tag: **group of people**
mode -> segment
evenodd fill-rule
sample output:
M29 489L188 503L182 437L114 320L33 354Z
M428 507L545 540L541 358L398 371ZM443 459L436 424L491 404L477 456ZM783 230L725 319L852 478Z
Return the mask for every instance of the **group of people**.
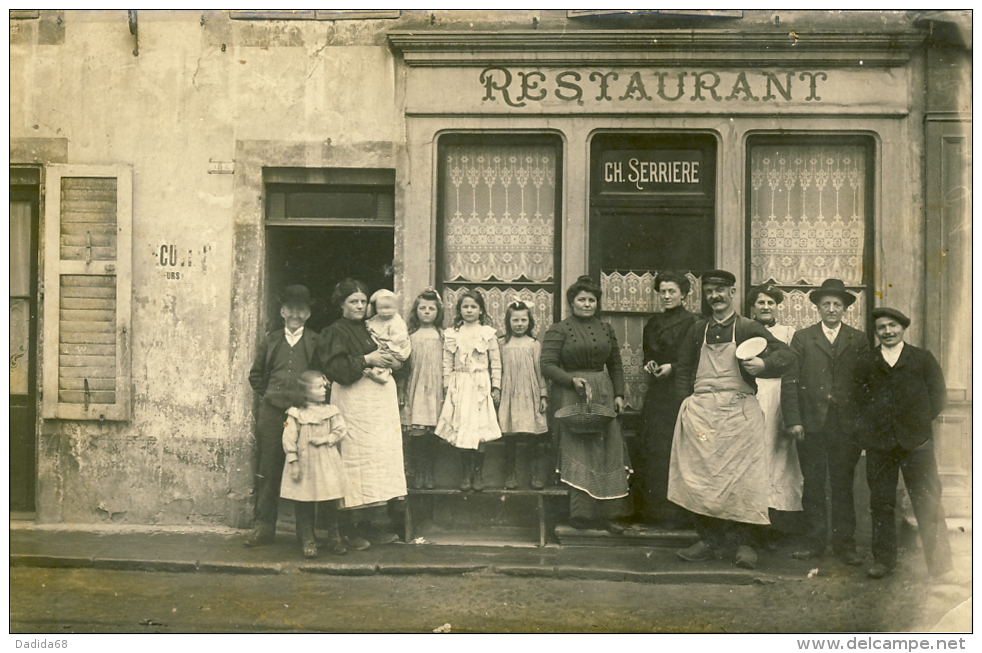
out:
M947 581L956 580L941 502L941 486L934 455L931 423L945 407L946 389L941 369L932 353L903 342L910 319L895 308L879 307L871 312L879 346L872 350L866 334L843 323L843 316L856 299L839 279L828 279L808 295L821 318L816 324L797 331L776 322L777 306L784 300L782 290L770 285L753 288L746 299L754 319L738 315L734 307L735 275L720 269L703 274L701 290L712 314L701 318L685 311L675 297L689 293L689 282L668 272L654 281L667 310L651 319L645 328L645 368L654 378L644 405L642 505L649 515L671 522L690 517L700 539L676 554L686 561L706 560L732 550L736 566L755 568L758 546L768 538L768 525L788 525L790 515L800 511L804 519L803 540L793 555L801 560L823 558L830 542L834 556L850 565L863 564L855 542L856 520L853 491L855 469L865 449L872 522L872 579L892 573L897 563L895 509L899 470L909 492L930 574Z
M280 298L284 329L271 332L258 346L249 382L262 399L257 416L257 476L255 526L244 542L253 547L273 541L279 497L294 501L298 541L306 557L315 557L314 517L327 529L327 549L334 554L396 540L386 510L411 487L433 488L438 448L450 444L461 454L461 490L481 490L485 442L505 439L505 487L518 487L517 443L525 441L532 488L544 487L550 440L557 443L552 467L569 490L570 526L625 532L634 492L640 521L695 526L699 541L676 553L686 561L706 560L735 548L735 564L752 569L768 528L801 511L806 525L803 544L793 555L805 559L823 557L827 546L826 480L831 488L831 543L834 554L848 564L862 564L855 545L856 520L852 492L855 466L865 448L873 530L872 578L884 577L898 562L894 517L898 471L904 474L931 573L944 578L953 574L930 424L945 406L946 391L940 367L930 352L903 342L910 320L894 308L874 308L873 319L880 346L871 350L866 334L841 322L854 298L840 280L829 279L809 295L822 320L797 332L774 319L784 294L774 286L755 287L747 297L753 319L736 314L734 274L715 269L702 275L702 294L712 314L698 317L682 305L691 285L682 273L662 272L654 282L664 310L651 318L644 329L644 368L652 378L644 403L635 478L619 417L624 409L624 373L615 332L599 318L602 290L589 276L580 277L565 293L570 316L550 326L539 344L531 308L520 301L508 305L501 339L490 322L482 293L471 289L458 296L452 327L444 329L444 308L438 292L427 288L414 300L407 323L396 313L396 297L386 289L371 295L363 283L347 278L335 287L332 300L343 316L318 335L303 333L312 301L307 287L290 285Z
M336 285L331 299L342 316L318 335L303 332L314 302L306 286L289 285L279 299L284 327L268 334L258 346L249 378L254 391L261 397L256 424L257 476L254 527L243 543L253 548L274 540L279 498L293 501L297 538L305 557L316 558L315 520L327 530L327 551L338 555L399 539L390 527L392 502L407 495L407 477L414 487L434 488L434 466L440 441L448 443L461 452L463 490L482 489L483 444L506 436L507 487L517 487L517 442L524 439L532 452L531 486L544 486L541 464L547 448L546 385L540 367L541 344L533 336L535 326L531 308L519 301L510 304L506 314L505 336L499 340L488 316L483 296L475 290L462 293L457 303L453 328L443 330L444 308L434 289L425 289L414 301L408 323L398 315L395 295L386 289L372 293L358 280L346 279Z

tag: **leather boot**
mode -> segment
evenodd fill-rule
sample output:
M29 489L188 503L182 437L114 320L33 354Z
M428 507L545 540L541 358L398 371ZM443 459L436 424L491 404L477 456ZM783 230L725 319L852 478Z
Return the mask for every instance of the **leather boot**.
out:
M545 484L543 471L546 455L546 446L541 444L529 444L532 454L529 458L530 474L530 484L533 489L542 489Z
M435 464L439 451L438 447L439 445L434 435L427 434L422 436L421 449L421 459L420 463L423 471L423 487L426 489L433 489L435 485L434 473L435 469Z
M516 453L517 443L510 439L505 441L505 483L504 487L507 489L514 489L518 487L518 480L516 466Z
M243 542L244 546L252 548L272 543L275 537L275 524L270 524L263 522L259 522L247 536Z
M326 550L333 555L345 555L347 550L342 541L339 527L337 501L329 501L321 504L323 509L322 514L322 522L326 530Z
M416 461L418 450L418 444L415 437L404 434L403 439L404 469L406 481L409 488L415 489L419 487L419 482L418 465Z
M318 554L315 537L314 524L314 520L315 504L311 502L294 502L294 509L295 515L297 536L300 541L302 548L304 557L309 559L316 558Z
M460 450L460 456L462 475L460 486L461 491L469 491L472 489L473 479L473 471L472 452Z
M472 452L472 479L471 484L474 491L481 491L484 487L482 472L483 472L483 467L484 453L479 451Z

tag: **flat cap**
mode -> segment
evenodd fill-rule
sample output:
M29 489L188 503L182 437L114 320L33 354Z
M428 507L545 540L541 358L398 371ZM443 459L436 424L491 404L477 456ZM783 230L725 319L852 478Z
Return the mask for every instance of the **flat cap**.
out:
M901 325L905 329L909 327L910 319L899 310L887 307L877 307L872 310L872 317L875 324L875 320L882 317L887 317L893 319Z
M701 281L702 284L713 283L731 286L734 286L736 282L735 276L726 270L716 269L704 272Z

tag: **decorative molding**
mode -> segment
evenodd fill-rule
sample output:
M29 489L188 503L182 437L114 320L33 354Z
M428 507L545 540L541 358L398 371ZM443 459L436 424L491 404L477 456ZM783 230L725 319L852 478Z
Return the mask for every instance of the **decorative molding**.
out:
M610 30L477 32L473 31L412 31L394 30L387 35L392 47L401 52L408 66L443 66L526 65L538 67L565 65L616 66L697 66L720 65L721 61L734 66L788 66L790 54L796 66L877 67L897 67L907 63L912 48L923 42L926 31L880 32L862 31L802 32L790 37L787 31L752 32L745 30L645 30L619 31Z

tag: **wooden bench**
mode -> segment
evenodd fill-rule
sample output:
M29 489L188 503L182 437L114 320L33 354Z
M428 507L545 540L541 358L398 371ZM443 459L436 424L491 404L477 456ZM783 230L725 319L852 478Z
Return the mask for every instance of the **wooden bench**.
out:
M466 492L456 489L447 488L431 489L409 489L406 499L405 514L405 523L406 541L410 543L413 539L412 501L413 497L428 496L535 496L539 525L539 546L544 547L546 543L546 524L545 497L564 497L568 495L568 491L563 487L548 487L539 490L533 489L516 489L486 488L480 491L472 491Z

